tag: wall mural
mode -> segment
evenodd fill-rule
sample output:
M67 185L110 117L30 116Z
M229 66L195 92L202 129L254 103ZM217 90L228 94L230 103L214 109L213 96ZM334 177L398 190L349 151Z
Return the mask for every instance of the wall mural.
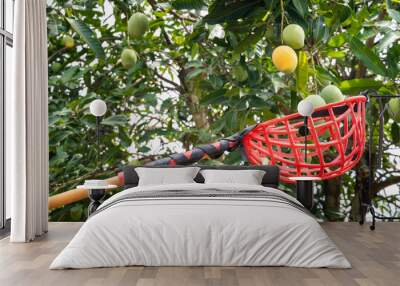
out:
M297 112L298 104L303 101L311 102L314 108L341 101L369 89L378 90L381 94L394 95L399 91L400 31L400 13L388 1L342 4L335 1L214 1L192 0L157 1L73 1L49 1L48 11L50 182L50 195L58 194L74 187L87 179L112 177L125 164L143 164L230 136L252 125ZM358 220L358 198L354 191L355 185L366 186L368 178L368 166L362 157L360 162L349 172L319 184L313 213L324 220ZM392 215L399 214L399 195L395 193L384 194L385 187L395 187L400 181L398 152L391 152L400 141L400 99L392 99L385 109L383 166L378 171L379 182L373 182L372 195L381 212ZM84 200L63 207L50 210L50 220L85 220L88 202ZM239 149L215 159L207 158L201 164L244 164ZM102 99L107 105L107 111L102 119L100 131L96 128L96 117L91 114L89 106L94 99ZM372 104L372 126L379 124L378 103ZM293 194L294 185L282 184L282 189ZM376 157L377 150L372 149L371 154Z

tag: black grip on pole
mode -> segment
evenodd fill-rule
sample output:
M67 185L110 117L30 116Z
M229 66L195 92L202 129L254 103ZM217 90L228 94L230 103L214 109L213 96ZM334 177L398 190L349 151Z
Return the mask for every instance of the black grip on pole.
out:
M256 124L245 129L226 138L221 139L215 143L207 144L195 147L192 150L180 153L173 154L168 157L147 163L145 166L151 166L174 165L189 165L199 161L207 156L212 159L218 158L226 152L230 152L234 150L240 146L242 138L249 132L256 127Z

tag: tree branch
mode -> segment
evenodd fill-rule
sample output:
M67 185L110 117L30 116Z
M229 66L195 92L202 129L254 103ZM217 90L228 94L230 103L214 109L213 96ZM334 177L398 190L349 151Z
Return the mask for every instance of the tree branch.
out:
M164 12L168 12L170 13L177 18L181 20L189 21L192 22L196 22L196 19L194 18L181 15L172 10L167 11L161 7L160 7L156 5L156 1L152 0L149 0L148 2L155 11L158 7L158 9Z
M182 87L180 85L173 81L169 79L168 79L154 70L154 74L159 78L164 81L174 86L178 91L182 92Z
M51 55L49 56L48 61L49 62L51 62L56 56L69 49L70 48L64 47L60 49L55 52Z
M382 182L376 183L376 182L372 184L372 191L375 195L379 192L387 187L391 186L392 185L399 184L400 182L400 176L394 176L392 177L391 177Z

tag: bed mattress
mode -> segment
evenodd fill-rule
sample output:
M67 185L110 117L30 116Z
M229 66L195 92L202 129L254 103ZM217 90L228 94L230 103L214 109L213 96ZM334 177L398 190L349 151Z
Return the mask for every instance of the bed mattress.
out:
M230 184L192 184L136 187L121 192L106 200L81 228L72 240L51 264L50 269L109 267L140 265L149 266L277 266L351 268L350 264L341 252L322 229L319 224L297 200L279 190L262 186Z

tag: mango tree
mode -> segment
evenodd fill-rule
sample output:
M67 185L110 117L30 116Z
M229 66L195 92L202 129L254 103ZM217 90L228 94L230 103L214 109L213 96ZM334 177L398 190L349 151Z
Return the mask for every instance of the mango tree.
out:
M331 84L337 86L347 97L368 89L375 89L384 94L395 94L399 88L400 37L398 4L379 1L350 2L345 4L334 1L263 1L259 0L231 1L176 0L172 1L86 1L74 0L70 1L53 1L48 4L49 66L49 89L50 174L51 194L62 192L89 178L108 176L126 163L141 163L229 135L249 125L296 111L297 103L306 96L319 94L323 88ZM314 212L319 216L330 220L356 218L358 201L353 185L365 183L368 166L363 161L356 169L341 178L322 184ZM284 27L296 23L304 32L304 46L295 51L298 62L292 74L280 73L273 64L272 51L278 46L299 39L291 39L297 28L283 34ZM103 133L98 164L94 125L96 119L89 113L88 105L95 97L107 101L108 111L102 122ZM400 177L395 171L394 157L385 155L381 182L374 184L372 195L376 196L386 186L400 182ZM85 216L85 201L50 212L52 220L82 220ZM389 119L385 124L386 145L398 144L400 136L398 124ZM234 152L212 163L236 164L242 161L239 152ZM372 125L378 122L377 111L374 107ZM139 25L129 25L133 15ZM290 192L292 187L283 187ZM390 202L397 203L392 197Z

